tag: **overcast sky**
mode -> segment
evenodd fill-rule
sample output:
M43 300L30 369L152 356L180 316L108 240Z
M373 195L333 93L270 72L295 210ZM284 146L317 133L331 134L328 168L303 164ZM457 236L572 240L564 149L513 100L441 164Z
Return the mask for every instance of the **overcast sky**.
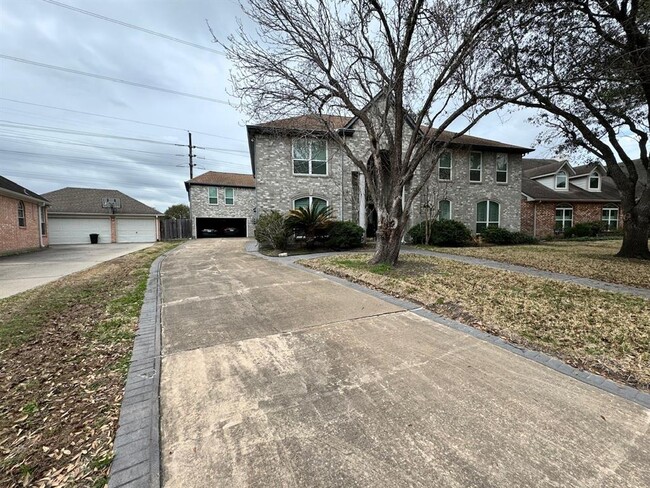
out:
M187 130L193 131L193 144L207 149L198 149L196 175L208 170L250 173L244 116L226 103L219 103L127 85L0 58L0 174L38 193L43 193L68 186L117 189L161 211L176 203L188 203L183 183L189 176L187 149L171 144L187 144ZM0 55L87 72L233 103L227 93L229 64L224 56L119 25L40 0L1 0L0 8ZM63 3L216 50L205 23L207 18L218 35L224 38L236 29L236 21L243 16L235 0L59 0ZM532 148L539 129L525 122L527 114L518 114L485 119L471 134ZM532 156L545 157L550 155L549 149L539 148ZM44 107L40 105L98 114L103 117ZM148 140L134 140L92 136L87 133ZM115 119L131 119L145 124Z

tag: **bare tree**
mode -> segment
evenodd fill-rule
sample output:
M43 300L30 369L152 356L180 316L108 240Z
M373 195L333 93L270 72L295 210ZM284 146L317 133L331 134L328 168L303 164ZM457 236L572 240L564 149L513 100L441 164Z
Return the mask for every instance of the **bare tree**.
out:
M650 187L641 183L648 180L648 140L650 124L650 3L646 0L513 0L494 27L493 42L485 59L494 59L497 73L491 84L503 99L511 99L515 91L526 92L514 102L520 106L542 110L538 121L547 127L547 140L561 140L558 151L578 150L604 161L608 172L621 193L624 225L624 240L618 256L650 258L648 243L650 220Z
M340 146L365 177L378 216L377 247L371 262L393 264L397 262L412 203L435 168L435 164L428 165L414 178L423 160L435 161L448 145L476 124L479 119L504 102L481 106L485 62L475 57L476 50L501 8L500 0L487 8L482 1L458 2L454 0L367 0L351 2L342 0L251 0L241 8L257 27L257 32L249 32L242 26L238 34L222 44L235 67L231 74L235 93L250 116L258 120L309 113L321 116L328 137ZM364 131L357 131L355 137L367 137L367 150L358 153L330 121L328 115L354 116ZM453 128L454 134L443 132Z

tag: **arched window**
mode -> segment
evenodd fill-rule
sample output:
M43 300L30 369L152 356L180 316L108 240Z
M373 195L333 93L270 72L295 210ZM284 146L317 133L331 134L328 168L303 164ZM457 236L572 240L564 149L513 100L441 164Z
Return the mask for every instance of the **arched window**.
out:
M319 207L323 207L327 206L327 201L323 199L317 197L313 197L309 196L310 197L305 197L293 200L293 208L296 209L300 208Z
M568 182L567 173L564 171L560 171L556 174L555 179L555 188L558 189L567 189L568 187Z
M439 220L451 220L452 216L452 208L450 200L440 200L439 205L438 216Z
M594 172L590 174L589 179L589 190L599 190L600 188L601 180L600 175L596 172Z
M565 204L561 204L556 206L555 219L555 230L562 232L573 225L573 209L571 205Z
M477 206L476 233L480 233L488 227L499 227L500 221L500 205L496 202L487 200L489 201L483 201L478 203Z
M26 227L25 208L23 201L19 201L18 204L18 223L19 227Z
M617 206L613 205L608 205L602 208L602 221L605 226L606 230L614 230L618 228L618 216L619 210Z

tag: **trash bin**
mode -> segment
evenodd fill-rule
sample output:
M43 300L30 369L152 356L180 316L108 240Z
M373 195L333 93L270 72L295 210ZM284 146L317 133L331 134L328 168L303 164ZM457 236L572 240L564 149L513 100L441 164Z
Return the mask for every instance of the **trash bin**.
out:
M92 234L89 234L91 244L97 244L98 242L99 234L95 233L90 233Z

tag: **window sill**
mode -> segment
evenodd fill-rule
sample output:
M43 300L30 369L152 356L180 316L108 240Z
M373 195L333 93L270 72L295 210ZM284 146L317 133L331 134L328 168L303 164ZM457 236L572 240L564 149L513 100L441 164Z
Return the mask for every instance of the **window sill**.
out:
M326 178L330 176L329 174L322 175L312 174L299 174L293 173L292 176L297 177L316 178Z
M482 181L469 181L470 184L481 184L484 182Z

